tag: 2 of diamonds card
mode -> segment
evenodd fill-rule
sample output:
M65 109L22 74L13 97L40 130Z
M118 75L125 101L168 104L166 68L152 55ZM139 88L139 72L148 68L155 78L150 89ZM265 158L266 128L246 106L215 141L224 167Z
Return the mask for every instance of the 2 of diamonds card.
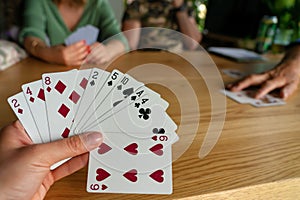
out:
M88 131L102 131L104 138L104 143L90 153L89 168L87 186L87 191L92 192L129 193L154 194L172 194L172 145L179 139L176 133L177 126L166 112L168 104L165 100L161 99L160 95L146 87L143 83L136 80L132 77L115 69L111 73L95 68L85 70L73 70L65 72L43 74L41 79L21 86L23 91L7 99L10 105L34 143L44 143L68 137ZM55 166L61 165L65 160Z

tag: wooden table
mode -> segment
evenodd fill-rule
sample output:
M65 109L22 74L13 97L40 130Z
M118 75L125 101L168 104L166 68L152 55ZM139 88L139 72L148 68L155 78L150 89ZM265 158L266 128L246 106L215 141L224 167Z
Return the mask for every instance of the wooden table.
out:
M62 200L67 199L146 199L261 199L300 199L300 96L299 91L290 98L285 106L258 108L245 104L239 104L227 98L226 119L222 133L217 143L209 155L202 159L198 158L198 153L209 125L211 116L211 102L208 89L202 78L191 65L178 56L164 52L135 52L117 59L108 70L118 68L125 72L139 65L146 63L158 63L170 66L185 77L197 96L200 113L200 121L195 121L196 112L189 95L184 95L186 91L184 80L165 74L157 78L157 81L166 81L172 84L176 90L186 100L188 112L183 112L180 108L181 103L170 89L157 84L149 84L149 87L157 91L171 104L167 111L174 120L181 128L179 135L181 139L174 147L174 155L180 147L181 142L192 135L191 127L199 125L194 139L188 149L173 164L173 186L174 190L172 195L142 195L120 194L92 194L85 192L87 167L74 174L55 183L47 195L46 199ZM42 73L69 70L70 67L51 65L31 58L29 58L0 73L0 105L1 110L0 127L16 119L16 118L6 102L6 98L20 91L20 86L24 83L40 79ZM243 70L248 72L261 71L274 65L278 60L272 58L271 63L245 64L239 64L219 57L211 56L219 68L234 68ZM206 60L203 52L194 52L188 54L195 57L199 65L207 67L215 67L212 63ZM142 81L156 80L155 77L149 78L152 74L144 74L144 79L141 75ZM232 81L229 77L223 76L225 83ZM180 124L180 122L184 116L187 120Z

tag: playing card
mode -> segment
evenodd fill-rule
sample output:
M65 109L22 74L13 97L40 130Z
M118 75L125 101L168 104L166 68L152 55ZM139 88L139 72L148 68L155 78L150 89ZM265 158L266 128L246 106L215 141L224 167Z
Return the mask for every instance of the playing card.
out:
M172 182L171 165L172 161L171 150L171 142L177 135L173 133L177 128L173 121L169 121L165 111L169 103L160 100L159 95L153 92L152 97L150 90L146 92L140 92L146 89L142 87L126 99L129 102L134 95L137 99L124 109L113 108L114 112L112 117L106 118L102 121L98 121L98 127L94 127L95 130L100 130L104 135L104 143L97 149L90 153L89 171L87 189L90 192L107 192L130 193L145 193L168 194L172 193ZM121 119L127 122L125 129L123 124L119 125L119 120L114 117L122 114ZM133 110L136 117L132 118L125 114L131 114ZM142 116L139 110L143 108L147 110ZM145 120L151 123L150 126L143 122ZM163 106L158 105L161 101ZM125 101L119 105L126 104ZM148 110L147 105L151 111L147 112Z
M115 107L116 107L125 99L134 93L134 91L144 85L143 83L139 82L126 73L111 91L99 105L94 105L94 112L92 115L89 119L88 123L83 127L83 130L94 125L92 124L97 124L98 122L101 118L103 116L108 112ZM97 101L94 102L97 103Z
M131 128L133 125L136 129L136 132L140 132L144 129L150 128L153 123L158 125L160 124L164 125L165 121L164 115L155 118L151 116L156 113L152 111L154 108L156 112L160 112L160 114L165 113L166 108L168 107L168 103L161 99L153 98L149 95L145 95L137 100L129 106L122 110L118 112L114 112L112 119L100 122L101 129L102 128L109 132L118 132L119 129L124 132L132 131ZM116 126L110 126L109 124L113 119L116 123Z
M135 139L137 140L148 141L147 145L154 145L158 143L168 145L172 144L178 140L178 136L175 133L177 126L165 112L168 105L168 103L160 99L158 94L152 91L145 87L142 87L133 94L127 99L123 101L129 101L126 103L122 102L118 108L114 108L114 110L109 112L95 125L86 131L101 131L105 134L107 139L112 142L115 141L116 146L121 143L123 137ZM153 120L151 126L147 127L138 127L136 122L130 122L130 120L122 120L127 122L125 131L119 124L119 121L114 117L120 113L128 112L130 110L129 107L135 108L136 104L139 103L139 99L146 104L145 99L149 97L152 93L151 100L162 104L160 105L155 105L151 107L153 110L153 115L156 120ZM137 100L133 104L130 97L135 97ZM144 152L141 148L141 153L149 153L147 148ZM123 103L126 108L123 108ZM114 134L112 133L117 133L118 135ZM143 96L142 94L147 94Z
M67 124L66 123L66 128L64 132L66 134L62 136L64 137L67 137L74 134L71 130L72 123L74 122L75 114L76 114L80 104L81 104L82 98L85 92L88 85L88 80L89 80L91 75L92 69L88 69L84 70L79 70L77 74L77 78L75 82L75 86L71 96L68 98L74 103L72 109L73 120Z
M85 121L81 120L77 125L76 129L74 130L76 133L80 133L84 131L85 130L84 127L88 124L94 121L95 121L95 116L94 114L95 112L102 103L106 100L110 93L119 82L122 78L124 74L121 72L117 70L113 70L105 82L104 85L100 86L98 91L94 98L94 99L91 105L85 112L85 117L84 115Z
M286 103L281 99L273 96L269 94L265 95L264 97L260 99L255 99L254 96L255 92L256 94L256 89L248 89L237 92L233 92L226 90L221 90L222 93L239 103L246 104L250 104L256 107L261 107L274 106L285 105Z
M165 155L161 157L154 155L150 156L150 155L145 156L141 155L120 155L113 152L113 149L105 155L99 156L99 159L90 159L89 166L89 170L87 186L87 192L94 192L125 193L161 194L172 194L172 160L171 147L165 148ZM90 154L97 154L96 149ZM110 160L110 163L103 162L103 160L107 161ZM116 170L115 166L119 166Z
M105 82L108 78L110 74L109 72L97 68L93 68L91 73L90 78L86 86L86 88L81 99L81 101L75 113L75 116L73 122L71 126L71 130L72 134L73 132L80 133L76 131L81 124L82 123L86 121L84 120L86 115L89 115L88 110L89 112L91 105L93 108L93 103L98 90L101 90Z
M41 143L43 142L40 136L34 120L32 116L23 93L21 92L9 98L8 97L8 102L11 107L18 118L25 129L30 138L31 138L32 142L36 144Z
M48 120L49 130L51 134L51 141L53 141L67 137L69 133L68 126L69 124L70 126L74 117L73 107L76 102L75 99L75 93L74 88L78 70L71 70L73 71L55 73L45 74L42 75L43 85L45 93L47 114Z
M81 40L85 40L87 44L87 45L91 45L96 42L98 37L99 31L99 29L91 25L87 25L87 26L82 27L78 29L67 38L65 40L65 44L68 46L77 42Z
M126 98L122 101L116 106L111 109L102 115L101 117L95 117L95 119L97 118L97 120L92 124L88 127L85 128L85 130L91 130L95 127L99 128L98 127L98 125L103 121L109 118L121 110L125 108L132 103L143 96L144 96L146 91L150 89L147 88L142 86L142 87L137 90L127 98ZM159 98L160 96L160 95L154 92L153 92L156 97Z
M228 76L232 78L239 79L240 79L246 76L247 75L246 73L236 69L222 69L222 72Z
M254 98L250 97L248 91L243 90L238 92L232 92L228 90L221 90L221 94L222 93L227 96L236 101L239 103L244 104L250 103L253 99Z
M260 107L277 106L284 105L286 104L282 99L274 97L271 95L268 94L263 97L264 98L258 99L254 99L250 102L249 103L254 106L256 107Z
M177 127L173 121L165 112L166 108L168 107L168 103L162 99L161 99L159 95L145 87L141 87L138 91L134 93L131 97L135 97L135 95L137 99L132 103L130 98L125 100L129 102L122 102L118 108L114 108L109 112L93 126L89 127L86 131L99 131L105 133L118 133L122 132L124 134L135 138L146 139L150 141L162 141L168 144L173 144L179 139L177 135L178 134L174 134ZM149 107L144 110L150 109L148 116L144 116L140 113L140 109L144 109L145 105ZM123 103L126 106L123 109ZM146 95L142 95L144 91Z
M50 142L50 136L48 124L48 120L46 111L45 96L43 87L42 80L38 80L33 82L22 85L22 89L28 105L30 109L31 113L32 116L35 122L40 135L43 142Z

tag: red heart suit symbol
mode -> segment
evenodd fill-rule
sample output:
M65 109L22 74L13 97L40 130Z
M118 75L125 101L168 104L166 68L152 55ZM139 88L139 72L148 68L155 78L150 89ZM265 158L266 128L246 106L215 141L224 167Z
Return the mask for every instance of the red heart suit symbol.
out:
M104 154L111 150L112 148L106 144L104 143L102 143L99 147L98 152L100 155Z
M136 155L138 152L137 147L138 149L138 145L135 143L133 143L129 145L124 148L124 150L133 155Z
M109 177L111 174L104 170L105 169L99 168L98 168L96 172L97 174L96 179L97 181L101 181Z
M133 169L123 174L124 177L128 179L128 180L132 182L136 182L137 180L137 175L136 177L137 173L137 170L135 169Z
M108 187L106 185L102 184L101 186L101 190L106 190Z
M164 181L163 174L164 174L163 170L158 170L149 175L152 179L160 183L162 183Z
M153 136L152 139L152 140L157 141L157 136Z
M149 149L150 151L159 156L163 155L163 145L161 144L157 144L155 145Z

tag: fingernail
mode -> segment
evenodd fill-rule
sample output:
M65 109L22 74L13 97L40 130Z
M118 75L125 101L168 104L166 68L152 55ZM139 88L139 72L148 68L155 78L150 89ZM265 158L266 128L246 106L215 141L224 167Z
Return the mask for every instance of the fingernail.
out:
M87 52L90 53L91 51L90 46L87 46Z
M102 143L103 139L103 137L101 133L97 132L89 132L91 133L87 133L83 135L83 142L85 145L87 150L89 150L89 151L97 147Z
M282 97L283 100L284 98L284 101L287 97L289 95L285 92L283 92Z

